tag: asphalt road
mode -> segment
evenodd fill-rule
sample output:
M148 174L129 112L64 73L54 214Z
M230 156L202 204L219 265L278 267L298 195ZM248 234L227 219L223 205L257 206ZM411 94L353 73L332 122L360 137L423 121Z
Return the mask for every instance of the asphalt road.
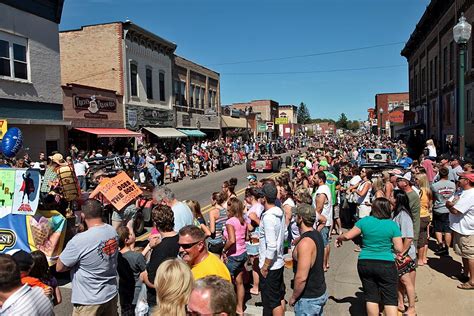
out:
M457 256L439 258L430 251L429 256L430 260L428 265L418 268L417 273L416 289L419 300L417 307L418 315L452 315L463 316L472 315L472 304L473 300L472 291L457 290L456 286L459 282L449 277L459 273L461 265L461 259ZM365 315L365 304L360 282L357 272L357 253L353 251L354 245L350 242L346 242L341 248L335 249L331 242L330 269L325 275L329 296L325 309L325 315ZM196 180L186 180L168 185L175 192L179 200L192 199L199 201L204 210L208 210L208 206L212 192L220 190L223 181L235 176L238 180L236 191L240 199L247 184L245 165L240 165L207 176ZM71 315L72 307L70 300L71 289L68 277L60 280L63 297L63 303L54 308L57 315ZM251 296L247 302L246 315L261 315L260 300L260 296ZM293 276L292 271L285 269L286 300L291 296L290 281ZM267 174L257 174L259 179L265 177L276 177L278 174ZM292 315L292 308L288 308L287 315Z

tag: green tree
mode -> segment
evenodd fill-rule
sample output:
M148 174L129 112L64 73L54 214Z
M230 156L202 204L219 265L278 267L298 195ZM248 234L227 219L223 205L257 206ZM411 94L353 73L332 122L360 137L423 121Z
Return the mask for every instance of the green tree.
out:
M336 126L337 128L348 129L348 124L349 122L347 116L346 117L345 113L341 113L341 114L337 122L336 121Z
M311 118L309 111L305 103L301 102L298 108L297 113L297 119L299 124L305 124L310 122Z
M353 121L349 121L348 125L348 129L353 130L351 131L356 131L360 128L360 124L359 121L355 120Z

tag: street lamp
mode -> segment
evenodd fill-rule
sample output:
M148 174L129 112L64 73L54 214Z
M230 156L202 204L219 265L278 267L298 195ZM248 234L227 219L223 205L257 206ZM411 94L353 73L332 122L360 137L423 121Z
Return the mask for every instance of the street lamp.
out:
M383 108L380 108L379 113L380 113L379 120L380 125L379 132L379 136L383 135L382 134L382 115L384 111L383 112Z
M248 118L249 116L252 112L252 108L250 105L249 107L245 107L246 126L247 140L248 142L249 140L249 129Z
M462 158L464 158L465 152L465 106L464 93L465 63L465 54L468 42L470 38L471 32L471 26L466 20L462 12L458 22L454 27L453 30L453 35L454 39L459 46L459 64L460 66L458 91L459 97L458 113L459 123L458 127L459 143L459 153Z

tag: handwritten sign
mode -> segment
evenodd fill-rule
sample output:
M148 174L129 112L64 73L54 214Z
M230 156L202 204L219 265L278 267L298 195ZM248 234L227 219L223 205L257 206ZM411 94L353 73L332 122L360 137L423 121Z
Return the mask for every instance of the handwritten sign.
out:
M141 190L134 182L125 172L121 172L121 173L105 182L100 184L101 188L99 190L112 205L118 210L122 209L141 194L143 194Z

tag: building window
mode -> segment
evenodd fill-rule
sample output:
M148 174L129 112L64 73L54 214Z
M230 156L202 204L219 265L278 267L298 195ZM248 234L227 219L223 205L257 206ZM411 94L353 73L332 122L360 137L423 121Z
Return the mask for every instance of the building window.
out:
M176 105L180 105L180 101L179 97L180 95L179 90L180 86L179 85L179 81L177 80L173 80L173 88L174 104Z
M437 55L434 59L434 89L437 89L438 85L437 87L438 79L438 59Z
M165 74L161 72L159 74L159 85L160 101L165 101Z
M195 88L195 106L196 108L200 108L200 88L201 87L197 86Z
M436 104L436 100L433 100L431 103L431 109L432 127L436 127L436 111L437 113Z
M186 82L182 81L180 83L179 93L180 91L180 104L182 105L186 105Z
M131 96L138 96L138 72L137 65L134 63L130 63L130 80Z
M421 75L422 79L421 80L421 94L423 97L426 93L426 72L425 68L422 68Z
M445 122L447 126L450 126L451 124L451 112L452 108L451 103L451 95L449 94L448 93L445 97L445 103L444 112Z
M429 64L429 91L432 92L433 90L434 72L433 64L433 60L431 60Z
M450 68L449 66L449 79L450 81L453 80L454 67L455 63L454 47L454 43L452 40L449 47Z
M471 89L468 89L466 92L466 119L467 121L471 121L474 120L474 110L472 105L471 94Z
M147 99L152 100L153 100L153 85L152 74L152 70L151 68L147 68L146 71L146 87Z
M414 99L417 100L418 96L418 76L419 75L415 74L414 79Z
M28 73L27 50L27 40L25 39L9 35L0 32L0 76L28 80Z
M189 99L190 107L194 107L194 94L195 86L192 84L191 83L190 90L190 97Z
M204 109L205 107L205 101L204 103L205 95L205 88L201 87L200 98L201 96L201 108Z
M447 80L448 58L448 49L446 46L443 51L443 84L446 84Z
M208 107L211 108L213 107L211 102L212 100L212 91L210 90L208 90Z

